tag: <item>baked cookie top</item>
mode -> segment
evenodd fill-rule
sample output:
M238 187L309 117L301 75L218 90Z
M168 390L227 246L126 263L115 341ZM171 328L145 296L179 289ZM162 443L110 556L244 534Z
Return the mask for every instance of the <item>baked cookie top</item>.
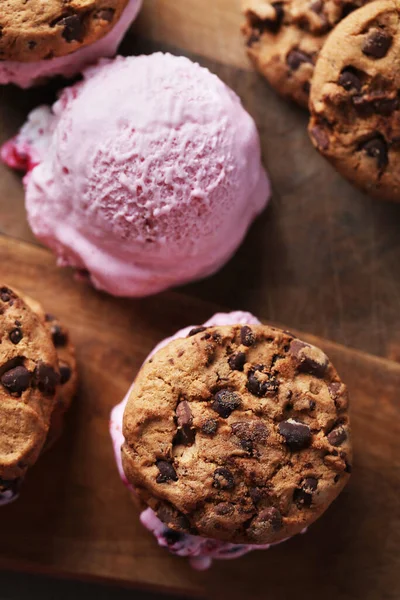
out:
M279 93L293 100L307 108L311 81L316 60L329 32L335 27L337 23L353 10L366 3L366 0L288 0L281 1L262 0L244 0L242 4L245 17L245 22L242 28L246 41L248 54L256 67Z
M0 60L10 60L24 62L30 62L62 56L72 53L80 48L91 44L105 35L112 29L120 17L129 0L14 0L2 0L0 14Z
M29 466L35 463L41 451L46 439L53 410L58 392L60 378L56 350L44 325L36 315L16 293L6 286L0 286L0 471L0 481L11 482L22 477Z
M400 3L396 0L378 0L353 13L340 23L329 37L319 57L315 71L310 100L311 117L309 131L313 143L324 156L347 178L368 193L384 199L400 201L400 72L398 66L398 58L400 54L400 37L399 33Z
M351 450L347 391L333 366L322 351L299 340L289 333L265 326L237 326L194 328L187 338L171 342L144 365L131 392L124 416L123 431L125 438L122 455L125 473L143 502L151 507L162 521L172 529L236 543L264 544L279 541L301 531L323 512L346 484L351 468Z

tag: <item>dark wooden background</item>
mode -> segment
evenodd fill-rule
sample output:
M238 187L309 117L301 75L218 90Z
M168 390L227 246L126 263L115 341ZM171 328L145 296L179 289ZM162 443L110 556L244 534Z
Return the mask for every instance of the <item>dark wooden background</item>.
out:
M0 542L0 565L84 577L89 575L140 585L155 583L162 589L219 597L229 593L231 597L299 599L398 599L400 595L399 556L400 534L400 399L400 326L400 206L373 201L351 187L314 150L306 135L307 113L280 100L247 63L239 30L241 20L239 0L145 0L143 12L121 48L125 54L166 50L191 57L216 73L239 94L259 127L264 159L275 190L270 206L257 221L234 258L215 276L148 300L117 300L76 284L68 271L57 270L52 255L38 247L26 222L20 176L0 165L0 276L37 297L68 322L78 347L82 380L80 396L71 413L64 440L35 468L22 499L4 512ZM326 517L307 534L269 553L259 553L232 563L222 563L205 576L191 573L182 563L163 552L137 524L125 491L118 483L107 432L108 411L123 394L144 357L158 339L191 322L200 322L218 308L250 310L263 319L318 336L317 342L329 352L351 388L356 438L356 469L350 485ZM26 91L0 87L0 143L16 133L31 107L54 100L59 83L54 82L45 88ZM55 474L59 489L47 489ZM46 489L46 502L40 506L41 490ZM46 515L43 528L37 526Z

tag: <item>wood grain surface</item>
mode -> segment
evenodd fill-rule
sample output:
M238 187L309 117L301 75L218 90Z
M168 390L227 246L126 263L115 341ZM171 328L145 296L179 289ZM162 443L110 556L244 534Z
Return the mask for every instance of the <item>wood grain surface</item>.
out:
M21 177L0 165L0 278L30 293L67 322L77 346L81 377L79 396L68 416L65 435L29 474L21 500L1 510L0 566L81 577L94 578L212 598L364 600L397 600L400 596L400 505L400 365L400 329L397 322L400 309L400 206L375 202L353 189L313 149L306 133L307 113L279 99L247 62L240 34L240 0L146 0L140 17L123 44L122 53L131 54L161 50L189 56L215 72L240 95L259 128L265 164L270 172L274 193L270 206L257 221L234 258L218 274L206 280L144 300L120 300L98 293L73 279L71 271L57 269L52 255L38 246L29 229L24 212ZM325 348L349 386L352 398L355 451L354 475L349 486L321 520L309 532L270 551L256 553L233 562L222 561L206 574L195 573L181 560L158 548L150 535L141 528L129 496L117 477L108 432L109 409L124 395L145 356L158 340L191 323L200 323L219 308L250 310L261 317L291 329L309 331L307 338ZM0 143L16 133L31 108L54 99L61 82L53 82L44 88L23 91L10 87L0 88Z
M125 394L141 363L156 342L185 325L199 323L213 314L217 306L172 291L146 300L119 300L97 292L72 279L69 272L56 269L51 254L44 250L0 236L1 273L2 279L34 296L67 323L77 346L81 380L79 395L68 417L65 434L55 448L44 456L29 474L21 498L1 511L0 566L81 577L101 578L143 587L156 586L163 590L214 598L222 597L276 600L322 598L331 600L364 599L397 599L400 595L400 531L399 508L400 478L400 408L398 398L400 386L400 365L309 336L304 337L324 348L350 387L355 447L354 473L349 485L327 513L308 532L270 551L257 552L236 561L220 561L207 573L195 573L184 560L170 556L165 550L158 548L151 536L140 526L135 509L116 471L108 429L109 411Z

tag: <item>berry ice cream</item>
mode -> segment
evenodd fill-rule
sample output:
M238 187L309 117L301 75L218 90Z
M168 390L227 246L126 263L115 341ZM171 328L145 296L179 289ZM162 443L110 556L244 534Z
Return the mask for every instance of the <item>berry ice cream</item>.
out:
M117 296L145 296L188 281L205 277L219 269L234 253L243 239L251 222L265 207L270 193L269 182L261 164L259 139L254 121L244 109L238 97L216 76L185 58L158 53L153 55L105 60L85 71L83 82L66 89L52 109L43 108L33 114L18 136L3 147L2 158L12 167L31 169L26 180L26 205L30 224L36 236L56 253L59 266L70 266L85 272L94 286Z

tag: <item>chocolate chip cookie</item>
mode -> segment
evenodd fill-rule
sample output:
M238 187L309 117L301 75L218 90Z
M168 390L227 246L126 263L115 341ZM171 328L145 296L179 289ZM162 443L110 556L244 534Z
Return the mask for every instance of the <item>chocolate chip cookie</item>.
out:
M59 390L60 378L56 351L49 334L42 322L17 293L4 285L0 285L0 497L6 492L11 493L16 490L28 467L35 463L45 443L53 410Z
M338 22L356 8L366 3L366 0L243 0L243 8L246 20L242 28L246 41L248 54L255 66L278 92L307 108L311 82L317 58L329 32L335 27Z
M64 415L71 404L72 400L76 393L78 380L75 348L71 341L70 336L68 331L56 317L46 312L40 303L28 296L20 294L26 303L37 315L45 325L50 335L57 352L60 377L60 386L55 406L51 418L51 422L46 444L46 448L52 445L62 433Z
M66 55L91 44L104 36L112 29L119 19L129 0L70 0L66 2L62 0L2 0L0 12L0 60L9 60L23 62L32 62Z
M175 340L159 351L143 366L131 391L124 416L122 457L125 473L141 500L155 511L160 518L170 529L239 544L266 544L280 541L301 531L321 515L348 482L352 461L347 390L326 355L319 349L303 342L287 332L261 325L196 328L187 338Z
M375 197L400 202L400 75L398 64L400 49L399 23L400 15L400 3L396 0L378 0L356 11L340 23L328 39L317 61L310 100L311 117L309 131L312 141L321 153L336 167L338 171L361 189Z

